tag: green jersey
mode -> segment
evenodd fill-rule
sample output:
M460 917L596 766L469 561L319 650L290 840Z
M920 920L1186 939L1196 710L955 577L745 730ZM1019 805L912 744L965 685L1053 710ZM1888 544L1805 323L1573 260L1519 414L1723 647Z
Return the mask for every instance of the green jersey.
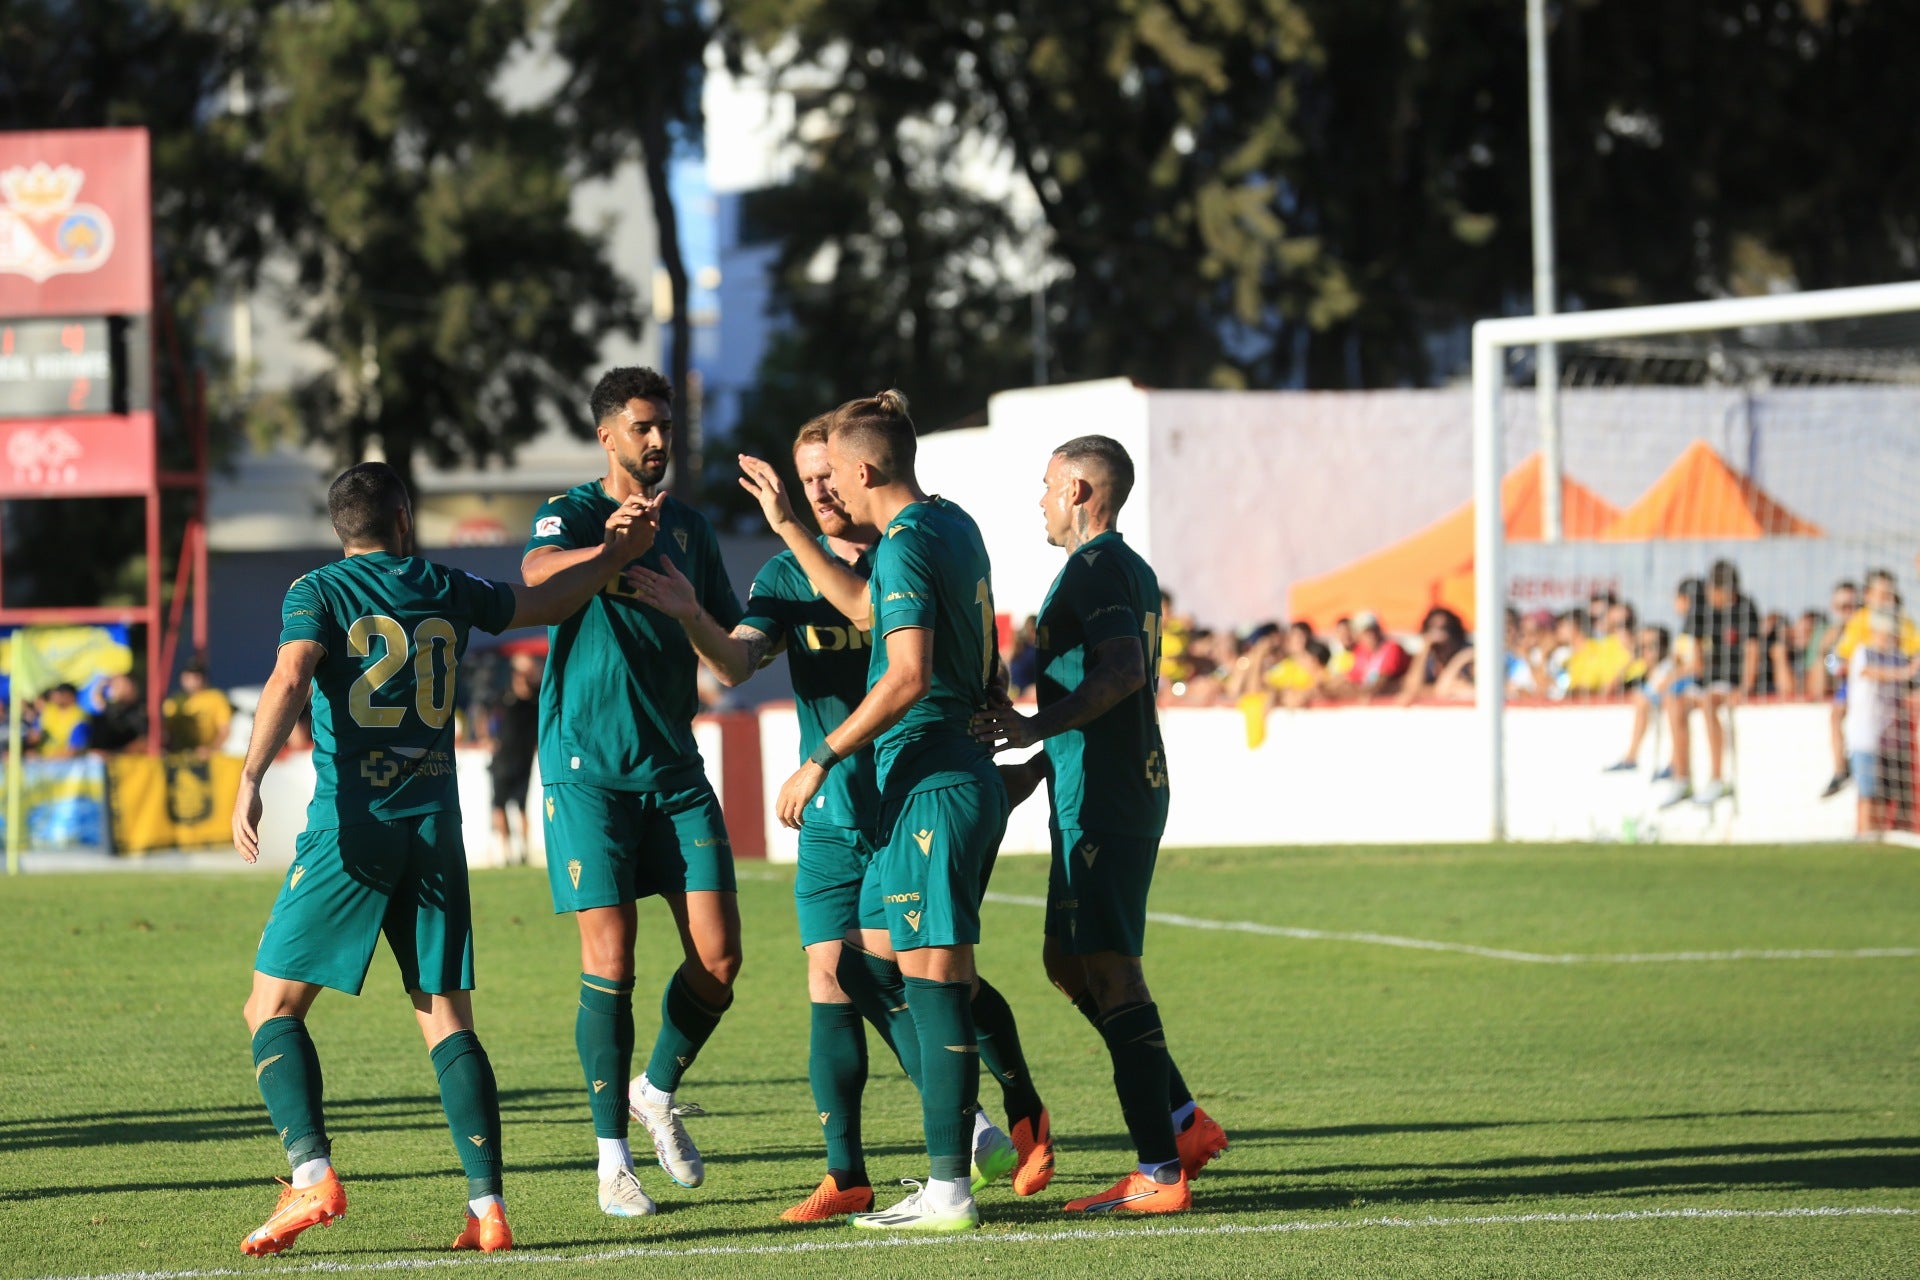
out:
M742 624L785 643L799 723L801 760L809 756L863 699L867 684L870 650L868 637L819 594L791 551L782 551L763 567L751 587ZM838 827L871 828L877 820L879 804L871 745L831 769L807 818ZM862 578L871 576L871 555L864 553L848 567ZM835 555L825 537L818 539L831 558Z
M543 784L579 783L612 790L675 791L704 781L705 771L690 727L697 710L697 657L680 623L642 603L618 576L580 610L549 630L551 653L541 687L538 757ZM654 545L636 562L661 573L670 560L692 584L699 603L727 630L737 624L742 613L721 561L717 538L704 516L670 496L663 505ZM600 546L605 539L605 522L618 506L597 479L549 499L536 513L527 552L542 547L569 549Z
M454 760L456 672L473 627L494 634L510 625L516 606L513 588L419 559L376 552L345 557L295 580L284 598L281 644L308 640L325 650L313 680L312 726L316 783L306 822L311 831L459 809Z
M1121 638L1141 644L1147 682L1090 723L1046 740L1054 823L1059 828L1159 835L1164 831L1169 795L1166 763L1155 702L1160 656L1159 586L1152 568L1113 531L1094 537L1069 556L1038 613L1038 704L1043 710L1071 694L1085 678L1093 651L1104 642Z
M870 594L873 623L869 689L888 671L885 635L902 628L922 628L933 633L931 688L876 743L877 782L888 795L976 779L983 767L991 768L991 751L972 737L970 717L986 703L985 691L997 659L995 616L987 552L975 521L957 505L937 497L905 507L886 527L872 554Z

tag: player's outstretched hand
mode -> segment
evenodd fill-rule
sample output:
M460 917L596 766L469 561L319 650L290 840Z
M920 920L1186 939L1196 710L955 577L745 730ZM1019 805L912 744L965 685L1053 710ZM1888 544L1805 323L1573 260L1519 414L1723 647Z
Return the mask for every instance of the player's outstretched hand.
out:
M769 526L778 533L783 526L796 523L796 519L778 472L770 463L751 455L741 454L737 459L743 474L738 483L758 501Z
M802 765L782 786L776 798L776 816L783 825L794 830L800 829L804 812L824 781L827 772L818 765L808 762Z
M234 845L245 862L251 864L256 863L259 855L259 841L258 828L263 809L257 783L249 781L243 774L240 783L232 819L232 830Z
M659 513L666 494L662 493L649 500L636 494L630 496L608 518L605 528L605 543L619 558L631 560L645 554L651 547L658 529Z
M660 573L639 564L630 564L622 575L628 587L634 590L643 603L681 622L689 621L697 615L699 606L693 586L672 560L662 557L667 573Z
M972 732L977 741L992 747L997 751L1024 748L1041 740L1032 731L1032 721L1009 705L991 705L975 712L971 720Z

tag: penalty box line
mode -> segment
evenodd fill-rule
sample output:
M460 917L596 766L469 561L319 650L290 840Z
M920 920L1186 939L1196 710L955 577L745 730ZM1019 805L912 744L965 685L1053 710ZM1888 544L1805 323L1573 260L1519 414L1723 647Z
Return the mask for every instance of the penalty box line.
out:
M1810 1207L1757 1210L1691 1208L1574 1213L1556 1212L1450 1217L1392 1217L1184 1227L1141 1224L1114 1230L1069 1230L933 1236L895 1236L771 1245L703 1246L636 1246L580 1253L530 1253L515 1251L502 1255L394 1259L363 1263L324 1261L273 1268L275 1274L305 1273L324 1274L374 1273L502 1264L594 1264L632 1259L708 1258L730 1256L772 1256L867 1251L880 1249L975 1245L979 1247L1109 1241L1145 1237L1214 1237L1283 1234L1375 1228L1420 1229L1509 1225L1823 1218L1912 1217L1920 1210L1900 1207L1855 1206L1851 1207ZM139 1271L39 1277L35 1280L202 1280L263 1274L258 1267Z
M1330 931L1245 921L1217 920L1170 913L1148 912L1149 922L1179 927L1306 940L1343 942L1406 949L1454 953L1518 963L1558 965L1597 964L1640 964L1768 960L1920 958L1920 947L1763 949L1637 953L1539 953L1369 932ZM988 892L986 901L1045 909L1045 898Z

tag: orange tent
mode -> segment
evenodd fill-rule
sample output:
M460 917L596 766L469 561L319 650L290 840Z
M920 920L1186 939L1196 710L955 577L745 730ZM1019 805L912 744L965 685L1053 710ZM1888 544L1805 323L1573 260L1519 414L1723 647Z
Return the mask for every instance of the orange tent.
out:
M1440 520L1390 546L1329 573L1293 584L1288 597L1288 619L1307 622L1317 631L1327 630L1340 617L1371 610L1388 632L1415 632L1426 610L1439 604L1457 611L1470 626L1473 619L1474 505L1471 501ZM1502 480L1502 508L1508 541L1540 541L1543 495L1541 458L1536 452ZM1619 510L1569 477L1562 477L1562 523L1568 539L1592 539L1618 519Z
M1617 542L1668 539L1751 539L1766 536L1824 536L1821 528L1794 515L1758 487L1750 478L1735 473L1705 441L1697 440L1688 446L1679 459L1637 500L1599 535L1600 540Z

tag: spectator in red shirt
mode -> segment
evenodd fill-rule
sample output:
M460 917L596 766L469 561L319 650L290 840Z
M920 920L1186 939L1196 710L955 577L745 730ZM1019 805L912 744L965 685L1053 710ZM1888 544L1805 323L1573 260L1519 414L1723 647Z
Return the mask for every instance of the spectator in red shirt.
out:
M1331 697L1347 700L1368 701L1373 698L1397 693L1410 667L1408 655L1398 642L1386 636L1374 615L1364 611L1354 618L1355 641L1353 665L1344 678L1330 677L1325 690Z

